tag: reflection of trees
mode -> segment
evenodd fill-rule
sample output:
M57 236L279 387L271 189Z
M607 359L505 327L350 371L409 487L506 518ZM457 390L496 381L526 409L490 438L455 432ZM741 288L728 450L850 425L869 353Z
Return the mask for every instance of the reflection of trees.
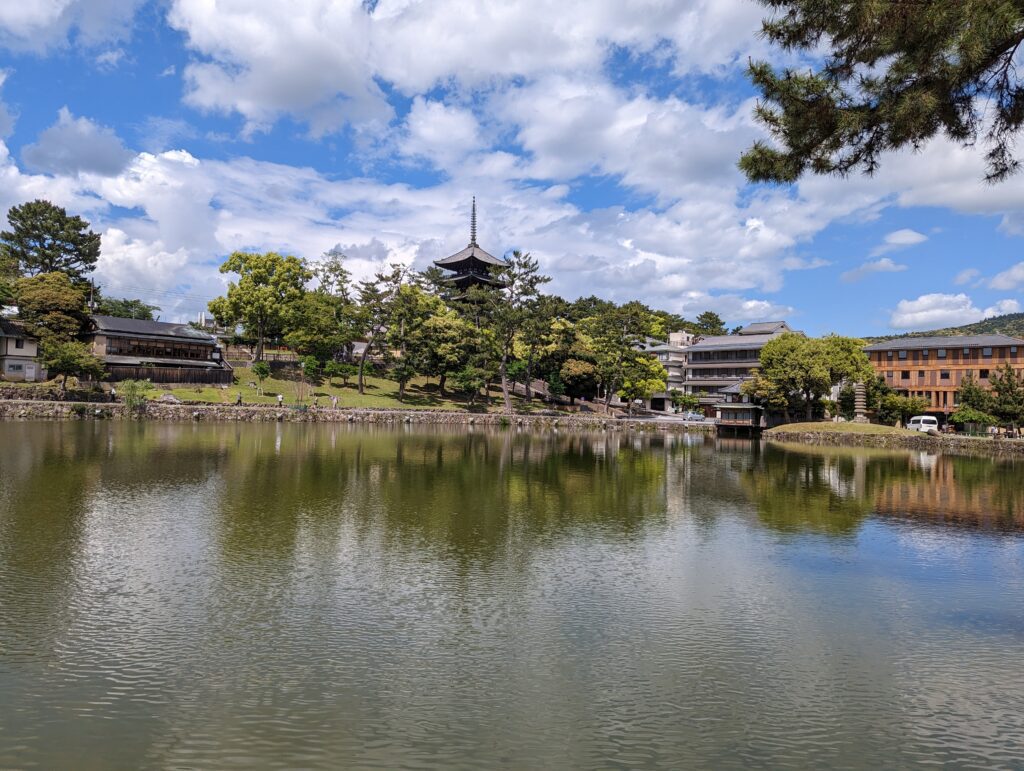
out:
M1024 528L1024 486L1019 483L1019 469L1012 464L985 459L857 449L800 447L770 443L755 466L741 475L743 486L758 508L759 519L772 529L842 534L854 532L866 516L872 512L889 517L902 517L978 527Z
M34 653L50 646L49 639L57 637L70 615L70 600L83 536L85 511L99 475L96 463L85 459L103 454L103 432L92 431L92 426L80 424L66 427L60 424L8 424L3 427L5 440L0 445L0 614L12 623L4 627L13 638L0 641L0 646L10 654Z
M589 523L627 533L637 530L651 518L664 515L664 455L651 449L662 437L637 438L622 435L536 434L516 432L419 431L406 433L339 427L332 447L326 429L310 432L284 429L280 445L264 438L247 441L248 453L231 453L224 467L221 506L223 547L240 557L253 550L290 552L302 520L350 517L363 537L384 538L384 545L414 540L464 558L481 558L503 547L512 532L555 534L564 528Z

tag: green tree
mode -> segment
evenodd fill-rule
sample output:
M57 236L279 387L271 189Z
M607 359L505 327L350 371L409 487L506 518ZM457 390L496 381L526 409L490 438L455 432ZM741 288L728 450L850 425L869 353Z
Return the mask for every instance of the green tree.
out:
M103 361L93 354L87 344L72 340L61 340L51 337L43 341L41 345L42 358L50 376L61 376L60 393L65 394L68 376L73 376L81 378L98 379L104 375Z
M321 371L321 363L315 356L307 355L300 360L300 367L304 379L314 384L319 380Z
M358 332L357 311L354 305L337 296L321 291L306 292L291 304L283 323L285 331L284 342L301 356L311 355L323 362L347 355Z
M1008 425L1015 433L1018 426L1024 423L1024 379L1008 364L1006 364L990 376L990 385L992 392L993 413L1004 425Z
M412 361L408 358L403 356L398 358L392 366L390 370L391 379L395 381L399 386L398 393L398 398L401 402L404 398L408 383L417 375L417 371Z
M469 394L469 404L474 405L481 389L486 386L491 374L486 369L473 366L467 366L452 375L452 382L459 391Z
M959 406L969 407L982 412L993 413L994 408L992 395L978 384L969 371L960 384L956 401Z
M259 395L263 396L263 384L266 379L270 377L271 371L269 364L263 361L260 361L253 364L251 370L253 376L257 378Z
M120 396L127 408L131 412L139 412L147 405L147 398L146 394L153 389L152 383L148 380L125 380L118 384Z
M619 391L621 398L627 402L629 414L632 415L635 400L647 400L654 392L663 391L667 388L667 373L663 365L655 359L649 356L641 356L631 360L627 368Z
M522 330L539 295L539 287L551 279L539 273L539 263L528 254L515 250L507 261L507 266L494 270L495 278L503 283L500 287L485 292L486 300L485 311L488 325L493 332L498 352L498 373L500 378L505 412L512 412L511 392L509 388L508 365L514 354L514 344L517 336Z
M829 391L832 384L828 358L821 342L795 333L786 333L767 342L760 352L758 376L780 392L787 395L798 394L802 397L806 420L812 420L814 405L817 400Z
M424 375L438 378L439 393L444 394L447 379L450 374L462 369L470 363L474 348L474 331L471 325L452 310L441 307L438 312L429 316L418 330L416 349L413 353L419 370Z
M72 284L71 279L64 273L56 272L36 275L18 280L16 287L19 316L30 333L44 342L62 342L71 341L83 331L88 321L86 306L86 296L83 289Z
M378 271L372 279L359 283L357 291L359 311L357 317L357 325L367 344L359 357L357 380L359 394L365 393L365 369L368 358L373 354L385 354L385 333L392 318L392 313L398 293L405 282L406 270L404 266L392 264L388 271Z
M926 398L905 396L894 393L889 393L882 397L877 415L879 422L890 424L898 420L903 425L913 416L922 414L927 411L930 405Z
M568 359L562 365L559 371L560 380L564 385L564 390L571 400L582 397L595 397L599 381L597 369L593 363L577 359Z
M986 427L998 425L1000 421L997 417L972 407L960 405L949 417L949 421L955 425L962 427L973 425Z
M621 386L627 375L640 359L649 360L649 356L639 349L655 323L650 311L639 302L630 302L597 316L584 319L581 323L582 330L589 338L588 345L591 349L604 394L605 410L609 407L613 395Z
M124 318L147 320L154 320L154 312L161 309L157 306L148 304L140 299L116 298L101 297L95 307L95 314Z
M35 200L10 208L7 217L11 230L0 232L0 259L9 265L17 265L21 273L31 276L59 272L64 273L76 283L84 282L84 275L93 272L100 253L101 236L89 230L90 224L79 216L69 216L65 209L44 200Z
M1024 119L1024 86L1018 78L1016 55L1024 37L1024 4L1006 0L930 0L926 2L865 2L861 0L760 0L775 13L762 24L764 37L784 50L802 52L821 63L813 70L787 68L779 72L766 62L751 63L748 74L763 96L754 113L778 144L757 141L741 158L740 167L751 181L794 182L806 169L818 174L846 174L854 170L874 173L884 152L918 148L939 134L963 146L972 146L980 139L987 145L988 180L1000 180L1019 168L1012 146Z
M725 335L727 331L723 320L718 314L709 310L701 313L696 317L696 332L704 336L716 336Z
M672 389L669 393L671 402L676 411L696 411L700 406L700 400L698 396L694 394L681 392L677 389Z
M253 361L262 361L266 337L281 331L294 305L302 299L306 282L311 278L311 274L302 261L292 256L283 256L275 252L255 253L238 251L233 253L220 267L220 273L236 273L239 281L229 283L226 295L213 300L207 305L219 324L230 326L241 323L248 334L254 336L257 342Z

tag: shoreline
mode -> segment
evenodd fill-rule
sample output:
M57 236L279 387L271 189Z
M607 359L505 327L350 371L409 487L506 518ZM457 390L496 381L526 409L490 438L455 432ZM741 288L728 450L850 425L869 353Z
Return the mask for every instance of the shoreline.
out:
M922 433L914 435L852 433L772 430L761 435L763 440L782 444L795 444L822 447L857 447L890 450L903 450L960 455L995 457L1024 457L1024 440L1013 440L951 435L934 436Z
M0 421L127 420L162 422L253 422L403 424L490 426L525 426L537 428L572 428L586 430L612 430L619 429L658 432L714 434L714 424L686 424L679 422L608 417L597 415L542 415L471 412L452 410L363 408L355 407L333 409L324 407L303 409L270 405L208 405L149 402L142 414L130 415L124 403L26 400L0 400Z

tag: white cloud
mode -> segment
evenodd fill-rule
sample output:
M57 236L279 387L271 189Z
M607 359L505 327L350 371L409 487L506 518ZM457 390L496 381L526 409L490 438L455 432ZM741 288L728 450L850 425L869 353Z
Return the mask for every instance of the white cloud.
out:
M440 102L415 97L406 120L406 133L400 144L400 149L403 154L427 159L440 168L446 168L460 161L469 154L482 148L477 120L469 110L448 106Z
M123 48L118 48L105 51L97 56L96 55L95 62L98 68L105 71L110 71L116 69L127 55Z
M0 45L19 50L42 51L52 46L66 42L72 33L79 42L85 45L92 45L123 38L128 34L131 20L142 0L27 0L0 3Z
M961 271L954 277L954 285L964 285L969 283L980 276L980 270L973 268L969 268Z
M42 132L36 142L23 148L22 156L27 166L34 170L63 175L90 173L112 176L123 170L133 155L122 143L112 130L98 125L87 118L75 118L65 106L59 112L57 123Z
M874 273L884 273L901 272L907 270L908 266L904 264L895 263L889 257L885 257L872 261L868 261L856 268L841 274L841 279L846 282L850 283L859 281Z
M13 131L15 123L15 117L4 102L0 100L0 140L6 139ZM10 73L5 70L0 70L0 88L1 90Z
M873 249L870 256L877 257L886 253L916 245L928 240L927 236L911 229L901 229L888 233L883 239L883 243Z
M991 288L1001 290L1011 290L1024 285L1024 262L1020 262L1004 271L999 273L990 280L989 285Z
M159 77L170 77L176 75L176 66L172 64L167 67L159 73Z
M890 316L890 326L895 329L904 330L919 330L934 329L967 324L997 315L1019 312L1021 306L1016 300L1010 299L1001 300L994 305L982 310L975 305L969 296L963 293L956 294L933 293L922 295L914 300L901 300Z

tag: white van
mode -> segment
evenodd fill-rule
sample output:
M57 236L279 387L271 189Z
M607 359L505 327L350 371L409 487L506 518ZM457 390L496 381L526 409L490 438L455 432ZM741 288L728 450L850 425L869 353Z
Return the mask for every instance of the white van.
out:
M924 432L928 432L933 430L938 431L938 421L936 417L930 416L915 416L908 422L907 429Z

